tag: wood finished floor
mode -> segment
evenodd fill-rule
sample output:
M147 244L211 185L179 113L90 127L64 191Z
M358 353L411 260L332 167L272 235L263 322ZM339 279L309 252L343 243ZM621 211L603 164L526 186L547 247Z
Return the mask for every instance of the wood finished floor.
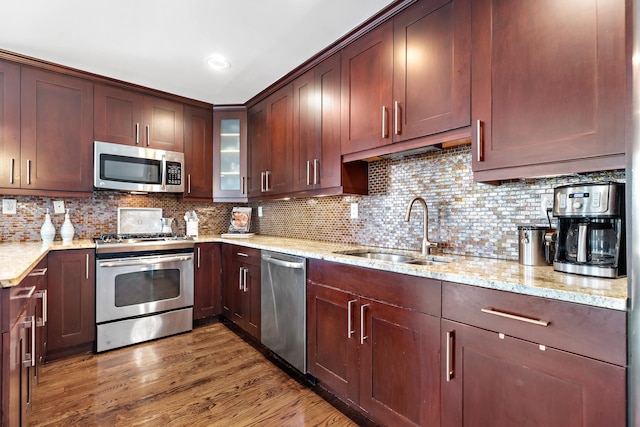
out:
M222 322L196 328L193 332L96 355L84 355L53 362L44 366L39 383L34 392L30 426L321 426L340 426L373 425L346 410L352 420L313 390L327 394L317 387L310 388L306 382L291 377L256 348L231 331ZM334 402L339 408L342 402Z

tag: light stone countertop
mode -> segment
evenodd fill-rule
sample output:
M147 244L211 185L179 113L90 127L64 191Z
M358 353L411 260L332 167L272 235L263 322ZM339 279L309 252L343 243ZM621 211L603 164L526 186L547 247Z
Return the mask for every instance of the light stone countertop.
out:
M86 239L80 240L75 239L68 245L63 245L61 241L55 241L49 246L45 246L40 242L16 242L0 243L0 288L16 286L51 250L84 249L95 248L95 243L91 240Z
M256 235L250 238L222 238L218 235L196 237L196 242L222 242L313 258L429 278L559 300L625 311L627 307L627 277L616 279L604 279L563 273L554 271L552 266L525 266L513 261L454 255L442 255L441 258L454 258L451 263L428 266L394 263L334 253L347 250L368 249L364 246ZM410 254L420 257L419 250Z
M627 278L603 279L555 272L551 266L523 266L516 262L483 258L443 254L442 258L454 258L450 263L428 266L398 264L334 253L339 251L367 249L365 246L257 235L250 238L223 238L219 235L201 235L195 239L196 243L213 242L221 242L318 259L441 280L530 295L624 311L627 309ZM95 248L93 240L75 240L69 245L64 245L60 242L55 242L50 246L44 248L40 242L0 243L0 287L11 287L20 282L33 267L51 250L79 249ZM419 257L419 251L407 253Z

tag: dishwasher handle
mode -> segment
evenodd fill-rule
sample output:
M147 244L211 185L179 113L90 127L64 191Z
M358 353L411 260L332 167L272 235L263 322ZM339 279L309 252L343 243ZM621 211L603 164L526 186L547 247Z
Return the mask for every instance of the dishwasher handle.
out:
M262 254L262 260L268 263L288 268L301 269L305 269L305 264L302 262L292 262L274 258L266 254Z

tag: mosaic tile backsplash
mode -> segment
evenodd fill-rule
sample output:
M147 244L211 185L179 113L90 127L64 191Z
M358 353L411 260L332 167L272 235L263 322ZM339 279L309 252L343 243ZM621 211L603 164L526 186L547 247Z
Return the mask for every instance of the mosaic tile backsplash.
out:
M400 158L380 160L369 164L369 196L338 196L270 201L250 204L254 209L252 230L261 234L346 243L354 243L389 248L418 250L421 244L423 215L422 206L415 204L409 223L404 218L408 203L415 196L422 196L428 204L429 239L440 244L439 252L518 260L517 225L545 225L548 221L539 215L540 194L553 193L553 188L560 185L592 181L625 181L625 170L619 170L550 178L515 180L496 186L474 182L471 170L471 154L469 146ZM227 231L232 207L238 204L195 202L185 202L173 195L130 195L117 192L96 191L92 198L64 198L76 231L76 238L93 238L103 233L116 232L117 207L150 207L163 209L163 216L176 218L175 232L185 232L184 212L194 209L200 220L199 234L219 234ZM59 231L64 219L64 214L53 214L53 201L61 198L10 196L4 197L17 199L17 215L1 215L0 241L40 241L39 231L48 207L60 241ZM350 203L358 203L359 219L350 219ZM263 216L258 218L256 214L258 205L263 208Z

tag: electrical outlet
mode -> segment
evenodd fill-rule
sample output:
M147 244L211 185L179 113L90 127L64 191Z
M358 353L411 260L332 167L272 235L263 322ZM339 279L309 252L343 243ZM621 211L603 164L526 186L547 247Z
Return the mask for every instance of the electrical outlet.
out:
M542 194L540 200L540 211L541 217L546 219L547 217L547 209L552 209L553 207L553 201L554 195L551 193L547 194Z
M259 206L258 209L258 217L262 217L263 215L263 213L262 206Z
M17 203L15 199L3 199L2 202L2 213L5 214L9 214L13 215L16 214L17 208Z
M351 214L350 212L351 219L357 219L358 217L358 204L356 203L351 203L350 207L351 209Z
M54 209L54 213L57 214L61 214L65 213L65 206L64 201L54 201L53 203Z

